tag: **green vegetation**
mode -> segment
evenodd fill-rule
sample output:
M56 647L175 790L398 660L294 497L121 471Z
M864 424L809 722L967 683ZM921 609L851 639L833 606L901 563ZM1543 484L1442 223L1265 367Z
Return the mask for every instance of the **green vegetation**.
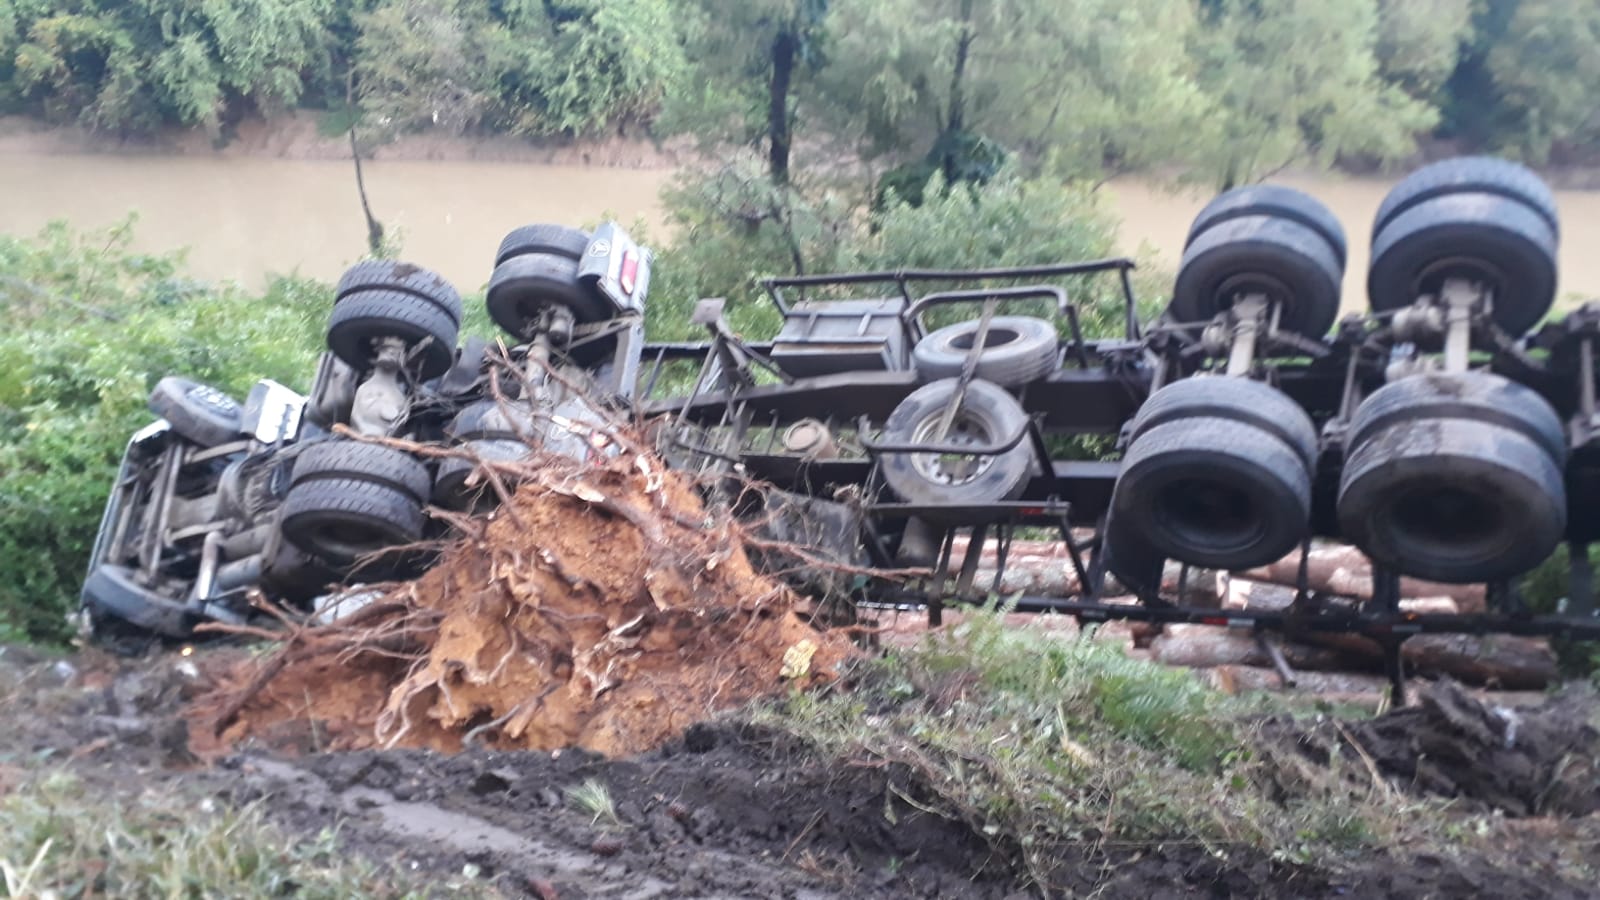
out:
M1292 748L1254 734L1266 701L1244 701L1201 686L1191 672L1129 659L1119 647L1092 639L1071 640L1030 629L1012 628L991 611L926 637L917 647L871 662L857 689L825 696L799 693L755 713L756 721L802 739L842 764L889 768L908 802L968 825L991 842L1002 857L1023 860L1032 881L1048 889L1059 884L1054 874L1125 846L1195 845L1221 860L1234 853L1336 871L1385 847L1404 847L1408 853L1444 843L1443 803L1407 799L1351 762L1307 766Z
M241 4L205 0L0 0L0 108L119 134L171 125L203 128L220 140L245 116L303 106L379 137L421 128L534 136L598 135L631 127L758 147L774 182L787 183L799 157L886 159L905 198L936 169L951 181L984 177L1010 153L1037 169L1078 177L1177 164L1214 183L1251 182L1288 164L1391 161L1408 155L1429 134L1536 160L1592 155L1600 141L1600 119L1585 92L1600 74L1600 9L1586 0L1081 0L752 0L250 0Z
M999 170L986 184L949 187L937 171L928 185L926 201L917 206L891 194L882 209L870 210L868 197L835 184L811 180L776 185L763 173L761 160L745 154L710 174L686 173L666 192L669 221L677 236L657 263L646 321L653 339L686 339L696 332L687 317L696 297L723 297L729 301L727 315L734 329L765 337L777 328L776 314L758 283L770 275L910 268L970 268L1030 265L1112 256L1116 224L1094 191L1048 176L1028 177L1015 165ZM1074 284L1086 330L1098 336L1113 333L1121 326L1122 295L1112 276ZM1153 276L1138 294L1150 313L1161 301L1163 288Z
M389 898L439 896L498 897L481 881L465 876L428 883L387 871L338 847L336 832L326 829L304 840L292 840L266 821L256 807L236 809L216 801L150 788L128 799L64 771L43 772L0 799L0 897L255 897L342 898L355 896Z
M326 288L302 280L278 279L263 296L182 279L178 256L143 256L128 249L132 221L101 232L79 234L57 224L32 241L0 236L0 303L8 323L0 337L0 357L8 362L0 373L0 641L22 638L58 643L68 635L67 612L75 607L90 548L122 448L131 433L150 419L144 403L156 381L166 374L183 374L241 396L257 378L269 377L302 389L308 385L325 315Z

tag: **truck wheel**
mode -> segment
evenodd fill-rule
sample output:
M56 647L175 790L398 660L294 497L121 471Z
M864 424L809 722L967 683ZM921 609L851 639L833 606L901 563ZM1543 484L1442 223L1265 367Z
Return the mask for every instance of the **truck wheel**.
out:
M530 327L545 309L559 307L569 309L578 325L596 322L607 318L605 307L596 294L579 283L577 261L548 253L533 253L512 257L496 267L487 290L486 307L492 320L508 333L521 340L531 337Z
M1520 575L1538 565L1554 550L1566 527L1566 504L1561 470L1535 440L1510 428L1466 418L1421 418L1394 423L1371 432L1352 448L1342 475L1337 506L1341 533L1375 561L1403 574L1449 583L1483 582Z
M1452 374L1426 373L1405 377L1385 385L1365 399L1351 422L1346 444L1353 449L1379 430L1401 422L1434 418L1469 419L1512 429L1531 439L1544 450L1558 467L1565 467L1568 449L1565 428L1559 416L1537 392L1507 378L1486 372L1472 371Z
M1045 376L1057 368L1059 353L1059 337L1053 323L1040 318L1017 316L995 316L992 320L976 364L975 377L1006 387L1020 386ZM977 337L980 321L972 320L936 330L919 341L912 350L912 361L920 377L928 381L959 376Z
M889 453L881 455L880 467L885 480L892 491L909 503L977 505L1014 499L1024 491L1033 469L1033 447L1026 439L1009 450L996 455L971 457L925 453ZM995 443L1010 436L1027 423L1027 414L1015 398L998 386L982 380L969 383L965 398L947 437L937 443L980 446ZM927 384L908 395L890 415L883 430L883 441L895 444L931 443L948 403L956 395L957 379L947 379ZM928 512L929 521L948 521L951 517Z
M1199 212L1191 225L1184 246L1189 247L1201 233L1218 223L1249 216L1263 216L1296 222L1318 233L1333 251L1340 269L1346 265L1348 248L1346 234L1337 217L1321 202L1307 193L1281 185L1262 184L1236 188L1217 196Z
M432 500L438 506L455 510L474 509L480 499L491 497L485 486L468 487L466 481L478 466L474 460L458 457L446 457L441 460L433 483ZM529 446L521 440L486 439L466 441L462 446L471 451L480 459L493 462L513 462L526 458L530 452Z
M1380 312L1409 306L1419 295L1436 293L1446 278L1461 277L1488 284L1494 290L1493 318L1500 327L1514 336L1521 336L1549 310L1556 296L1556 236L1545 219L1523 202L1485 193L1453 193L1416 203L1394 217L1374 238L1368 284L1370 308Z
M367 260L355 264L344 272L337 285L335 295L336 304L347 296L368 291L396 291L416 296L433 304L443 311L459 326L463 311L462 301L456 289L442 276L430 270L408 263L392 260Z
M327 346L339 359L358 371L364 372L371 368L375 341L390 337L402 339L409 353L422 346L420 378L427 380L443 375L453 366L459 326L446 310L431 301L412 294L394 290L365 290L346 295L334 306L327 333Z
M1195 566L1225 570L1245 569L1276 561L1300 543L1308 531L1311 508L1311 475L1299 451L1268 431L1227 419L1196 415L1150 427L1131 444L1113 491L1112 516L1124 529L1166 557Z
M536 419L526 406L513 402L502 404L491 399L468 405L460 410L446 429L447 435L459 441L488 438L512 440L522 442L532 440L537 436Z
M1279 308L1279 328L1311 338L1322 337L1338 314L1343 268L1328 241L1316 231L1296 221L1256 214L1214 223L1195 238L1182 257L1168 313L1179 322L1204 322L1230 307L1239 294L1254 292L1266 294Z
M1423 202L1450 194L1490 194L1516 201L1528 207L1546 222L1554 236L1559 237L1559 216L1556 201L1548 185L1533 170L1512 161L1491 157L1474 156L1443 160L1420 168L1396 184L1385 197L1375 217L1373 235L1377 234L1402 213Z
M1139 409L1132 421L1129 434L1132 441L1153 427L1186 418L1209 417L1228 420L1263 430L1287 444L1303 461L1308 470L1315 468L1318 452L1318 432L1302 408L1284 393L1266 384L1241 378L1201 376L1175 381L1155 392Z
M362 557L388 548L413 543L421 538L424 522L421 504L413 495L388 485L362 479L329 477L315 479L292 486L282 508L281 529L284 538L308 553L343 564L352 563Z
M431 480L424 464L404 451L378 444L335 438L309 444L295 458L291 478L291 487L323 479L356 480L369 482L405 492L419 502L425 501L430 494Z
M532 254L547 254L578 261L582 258L591 240L590 234L580 230L553 224L533 224L514 229L503 238L497 251L495 262L497 267L507 260L517 256Z
M165 376L157 383L148 401L149 410L168 421L175 433L202 447L214 447L240 438L243 428L243 412L238 402L214 388L177 376Z

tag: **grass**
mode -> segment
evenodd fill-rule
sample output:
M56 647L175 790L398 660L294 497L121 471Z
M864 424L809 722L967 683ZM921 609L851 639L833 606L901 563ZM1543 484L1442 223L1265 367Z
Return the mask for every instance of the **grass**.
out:
M1056 871L1075 862L1112 857L1125 848L1154 844L1194 844L1218 860L1240 852L1293 867L1337 868L1383 846L1423 839L1439 803L1408 799L1361 769L1311 763L1256 739L1252 723L1284 708L1223 695L1204 686L1191 673L1131 659L1120 648L1095 640L1065 640L1028 629L1009 629L994 612L928 636L920 645L867 664L857 689L824 695L798 693L755 711L757 723L798 735L827 755L860 765L891 766L906 774L906 800L971 827L1041 887L1057 886Z
M234 808L211 799L193 799L155 788L128 799L88 784L75 775L59 770L38 776L0 797L0 897L15 898L160 897L171 898L280 897L313 898L371 897L400 898L442 896L497 897L488 886L465 876L431 881L409 880L338 849L337 834L330 828L296 841L265 820L257 807Z
M619 827L621 823L616 810L615 803L608 787L597 779L586 779L582 784L570 787L566 791L569 801L579 810L591 816L591 824L612 827Z

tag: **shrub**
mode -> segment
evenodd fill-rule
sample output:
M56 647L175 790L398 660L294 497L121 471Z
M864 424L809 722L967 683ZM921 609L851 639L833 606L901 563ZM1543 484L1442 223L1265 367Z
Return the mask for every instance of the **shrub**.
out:
M132 220L103 232L77 233L58 222L30 241L0 236L0 302L10 326L0 337L0 357L8 361L0 376L0 640L60 641L68 637L66 614L73 609L103 505L128 435L151 418L144 405L149 391L163 375L180 373L241 397L256 379L268 376L300 390L308 385L324 315L326 287L301 279L279 278L259 297L231 285L211 285L178 278L180 255L146 256L130 250Z

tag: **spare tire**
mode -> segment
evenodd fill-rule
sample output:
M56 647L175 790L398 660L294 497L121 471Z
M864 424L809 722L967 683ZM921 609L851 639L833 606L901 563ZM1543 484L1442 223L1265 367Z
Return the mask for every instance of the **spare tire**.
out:
M581 260L591 240L590 234L580 230L553 224L534 224L515 228L505 236L498 247L494 263L497 267L509 259L518 256L538 253L563 257L576 261Z
M1279 308L1279 328L1314 339L1324 335L1338 316L1343 267L1325 237L1299 222L1256 214L1218 222L1199 234L1183 253L1168 316L1179 322L1205 322L1229 308L1241 293L1263 293Z
M1264 216L1296 222L1318 233L1331 247L1341 270L1346 265L1348 250L1347 238L1341 223L1331 210L1313 196L1299 190L1280 185L1262 184L1232 189L1217 196L1199 212L1191 225L1184 246L1189 247L1200 234L1217 223L1248 216Z
M459 326L464 308L458 292L444 277L432 271L409 263L392 260L367 260L355 264L343 273L336 287L335 298L336 303L349 295L369 291L397 291L415 296L436 305Z
M1034 471L1033 445L1025 439L1010 449L996 455L948 459L938 454L886 453L880 456L880 469L889 488L908 503L978 505L1012 500L1022 493ZM990 445L1010 437L1027 424L1027 414L1015 398L993 383L977 380L968 383L966 395L948 437L936 443ZM925 385L908 395L891 413L882 431L883 442L897 445L934 443L933 435L959 385L953 377ZM947 522L961 517L931 512L924 516L931 521Z
M1114 488L1111 514L1121 528L1167 558L1203 568L1238 570L1264 565L1283 557L1301 542L1309 531L1312 476L1301 454L1282 439L1262 429L1233 420L1198 415L1151 426L1130 445Z
M454 366L458 323L445 309L430 301L409 293L392 290L363 290L347 295L335 305L327 330L327 347L343 362L360 372L370 370L374 356L374 342L386 338L397 338L403 341L409 354L422 347L420 377L427 380L443 375Z
M1183 418L1208 417L1229 420L1258 428L1283 441L1300 456L1308 470L1315 468L1318 452L1318 433L1310 418L1297 403L1281 391L1261 382L1235 377L1197 376L1175 381L1155 392L1139 409L1130 425L1129 438L1135 440L1150 428Z
M1525 203L1488 193L1454 193L1419 202L1394 217L1374 238L1368 284L1370 308L1379 312L1407 307L1421 295L1437 293L1446 278L1461 277L1486 283L1494 290L1493 318L1500 327L1514 336L1521 336L1549 310L1556 296L1557 273L1556 238L1547 221Z
M1473 193L1497 195L1523 204L1544 219L1552 234L1559 238L1559 215L1555 197L1547 184L1532 170L1518 163L1494 157L1472 156L1444 160L1427 165L1413 172L1394 186L1382 202L1374 219L1373 234L1378 234L1400 214L1425 201L1450 194Z
M219 390L191 380L175 376L166 376L159 381L151 393L148 404L150 410L167 421L176 434L202 447L214 447L240 438L243 431L243 411L239 403Z
M1372 430L1348 453L1337 498L1341 533L1376 562L1398 573L1448 583L1486 582L1513 577L1529 571L1550 555L1562 538L1566 523L1566 502L1561 469L1535 440L1512 428L1466 418L1416 418Z
M521 340L531 337L531 326L545 309L559 307L568 308L577 324L587 324L608 319L608 310L598 295L578 281L578 262L572 259L547 253L531 253L511 257L496 267L488 286L485 303L491 319L508 333Z
M1054 324L1044 319L1019 316L996 316L991 319L984 346L978 355L974 377L1006 387L1021 386L1044 376L1057 369L1059 356L1059 337ZM927 335L913 347L912 358L915 369L925 381L959 376L976 341L980 324L978 319L943 327Z

